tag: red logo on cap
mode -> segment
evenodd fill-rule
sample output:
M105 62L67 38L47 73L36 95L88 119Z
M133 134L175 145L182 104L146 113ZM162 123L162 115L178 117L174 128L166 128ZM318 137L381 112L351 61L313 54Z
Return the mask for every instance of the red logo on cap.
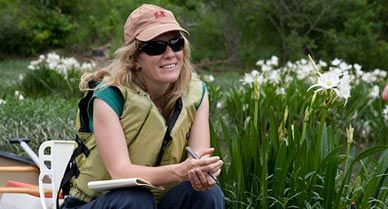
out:
M157 19L162 17L166 17L166 15L164 11L158 11L154 13L155 18Z

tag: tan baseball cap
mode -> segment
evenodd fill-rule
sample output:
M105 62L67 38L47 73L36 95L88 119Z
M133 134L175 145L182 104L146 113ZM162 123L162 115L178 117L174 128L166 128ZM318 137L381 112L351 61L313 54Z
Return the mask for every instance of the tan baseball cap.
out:
M148 41L156 37L161 34L171 31L182 31L189 34L186 30L182 28L176 20L172 12L158 6L150 4L143 4L132 12L128 17L125 23L124 28L124 37L125 45L129 44L136 39L142 41Z

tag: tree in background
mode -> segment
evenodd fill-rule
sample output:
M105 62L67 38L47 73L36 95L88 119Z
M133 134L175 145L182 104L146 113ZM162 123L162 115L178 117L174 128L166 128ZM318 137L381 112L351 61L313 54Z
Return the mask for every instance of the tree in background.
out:
M172 10L181 17L179 21L191 34L193 52L193 58L200 68L217 68L219 64L235 68L239 66L251 68L251 63L255 63L257 59L265 59L277 54L283 62L297 60L303 56L303 46L309 45L318 59L331 60L337 57L345 60L350 63L360 63L365 69L388 68L388 59L385 58L388 53L388 38L387 34L388 26L388 3L383 0L353 0L335 1L313 0L194 0L152 0L148 2L158 4ZM121 28L129 11L144 2L139 0L94 0L92 5L88 1L64 0L31 1L9 0L0 0L0 54L34 55L51 49L60 48L66 49L70 53L88 55L95 49L103 49L108 55L113 53L109 48L113 49L122 44L122 33Z
M0 40L1 44L0 49L1 54L15 54L23 56L33 55L49 48L61 48L67 46L66 40L67 38L75 28L77 23L70 18L77 12L79 2L74 0L64 1L28 1L28 2L17 0L13 1L5 0L1 0L0 3Z
M274 54L279 55L282 61L297 60L303 57L303 49L306 44L312 48L315 55L321 59L330 60L339 57L351 63L360 63L365 69L384 68L388 65L384 55L388 53L387 42L387 37L384 32L387 28L387 22L385 2L381 0L332 1L312 0L292 0L288 1L280 0L262 0L258 1L252 0L243 1L235 0L205 0L191 3L191 8L195 8L196 16L191 19L195 26L190 28L194 37L193 44L195 51L201 51L200 55L193 57L199 60L205 59L231 61L242 63L253 63L259 58L268 58ZM171 1L184 6L181 1Z

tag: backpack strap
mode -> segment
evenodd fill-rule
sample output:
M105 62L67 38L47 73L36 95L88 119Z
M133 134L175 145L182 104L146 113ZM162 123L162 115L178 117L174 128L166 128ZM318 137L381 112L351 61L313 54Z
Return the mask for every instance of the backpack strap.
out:
M78 146L77 147L74 151L66 168L63 178L62 178L60 186L64 195L68 195L69 194L70 186L70 181L73 176L77 177L79 175L79 171L75 160L79 155L84 154L87 158L90 152L90 151L82 141L78 135L76 135L76 137L75 141L76 141Z
M168 144L172 139L171 135L171 131L175 124L180 114L182 109L183 103L181 98L179 98L176 102L174 111L171 117L168 119L167 124L167 129L164 137L163 140L161 149L159 153L156 161L154 165L157 166L159 166L161 162L162 157Z
M78 132L83 132L90 133L89 122L88 112L87 110L90 99L93 97L94 90L89 90L83 98L79 101L78 106L79 112L79 118L80 126ZM88 87L91 89L95 89L95 87L99 84L93 80L92 80L88 82Z
M62 188L62 194L64 195L68 195L70 190L71 184L71 180L73 176L77 176L79 175L79 171L75 160L79 155L83 154L87 157L89 155L90 151L86 146L81 140L77 133L76 137L75 141L76 141L78 146L77 147L72 154L68 163L66 167L64 175L62 178L58 191L56 200L57 208L59 208L59 195Z

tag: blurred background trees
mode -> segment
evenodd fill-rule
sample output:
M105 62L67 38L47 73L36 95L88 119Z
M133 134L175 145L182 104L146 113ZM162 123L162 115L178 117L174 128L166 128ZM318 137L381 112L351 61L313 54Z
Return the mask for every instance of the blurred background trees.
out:
M201 68L218 68L218 66L238 66L245 67L250 66L259 59L266 59L273 55L278 55L282 61L297 60L303 56L303 48L306 44L311 47L315 57L325 60L331 60L338 57L350 63L359 63L367 70L378 68L388 68L388 32L388 2L383 0L346 0L334 1L312 0L192 0L154 0L148 2L157 4L172 10L180 22L191 34L190 39L192 44L194 62ZM93 50L103 50L109 57L122 43L122 26L130 12L144 1L137 0L24 0L0 0L0 58L4 59L11 56L31 57L55 49L61 49L70 54L76 54L82 56L90 56Z

